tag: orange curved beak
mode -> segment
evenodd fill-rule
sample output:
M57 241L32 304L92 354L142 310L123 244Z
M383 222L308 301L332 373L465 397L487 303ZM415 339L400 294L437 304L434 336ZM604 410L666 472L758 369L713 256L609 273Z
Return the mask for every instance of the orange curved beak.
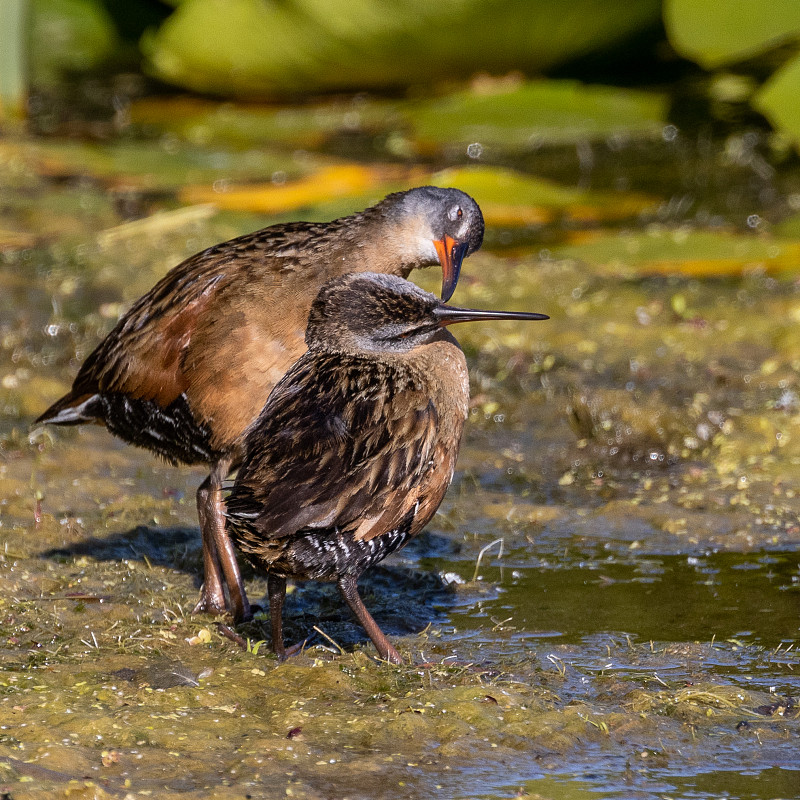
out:
M442 300L446 302L452 295L458 282L462 262L468 249L468 242L458 242L449 235L445 235L443 240L433 240L442 270L442 289L441 294Z

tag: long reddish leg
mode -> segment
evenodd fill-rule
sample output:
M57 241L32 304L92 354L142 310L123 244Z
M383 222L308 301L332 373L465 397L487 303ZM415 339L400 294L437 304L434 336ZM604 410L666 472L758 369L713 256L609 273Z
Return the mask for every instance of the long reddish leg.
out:
M402 658L381 630L363 603L358 592L356 578L349 576L340 579L338 585L341 593L351 610L365 630L373 643L382 659L395 664L403 664Z
M268 577L268 594L271 624L272 648L281 662L285 660L287 656L284 644L282 622L283 607L286 591L286 578L270 573Z
M224 505L222 498L222 483L230 470L231 460L227 458L214 463L210 474L198 490L197 497L203 544L204 582L200 599L195 610L221 614L226 610L223 582L228 591L231 612L236 623L251 620L252 614L236 558L235 549L226 531Z

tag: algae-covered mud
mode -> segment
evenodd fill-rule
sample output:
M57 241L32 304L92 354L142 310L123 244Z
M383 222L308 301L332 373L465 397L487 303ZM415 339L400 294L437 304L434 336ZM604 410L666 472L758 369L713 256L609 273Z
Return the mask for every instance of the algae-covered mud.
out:
M5 138L0 149L0 795L18 800L55 797L266 798L476 797L787 798L800 794L800 691L800 231L796 219L800 174L752 138L691 139L672 128L647 142L619 139L479 159L480 151L432 154L424 164L343 161L344 147L383 158L389 140L346 128L307 136L308 150L221 138L192 134L189 108L171 120L153 117L120 139L93 146L55 139ZM282 218L328 218L368 204L395 188L428 181L452 183L471 191L487 213L487 244L465 264L456 304L544 311L553 319L533 327L491 322L458 332L472 368L472 410L454 484L426 534L362 580L363 599L406 659L404 667L383 665L330 586L298 585L287 598L286 640L307 641L302 654L280 666L269 652L265 615L234 631L190 613L197 596L201 552L193 496L203 471L165 465L96 428L30 429L31 421L69 385L79 365L124 308L172 265L204 246ZM264 577L248 573L249 596L263 603ZM419 279L435 290L433 273Z

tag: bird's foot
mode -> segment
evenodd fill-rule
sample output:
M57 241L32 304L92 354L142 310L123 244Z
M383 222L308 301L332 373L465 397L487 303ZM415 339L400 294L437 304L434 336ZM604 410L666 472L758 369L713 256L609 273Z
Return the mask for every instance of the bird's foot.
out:
M207 590L205 584L201 590L199 599L192 611L192 614L197 614L206 613L215 616L220 616L225 615L228 611L227 604L223 593Z
M222 622L216 622L216 626L219 633L226 638L227 638L239 646L243 650L248 650L248 641Z
M224 594L208 591L203 588L197 602L192 611L192 615L205 613L214 616L223 616L229 614L233 617L234 624L238 624L251 621L255 613L262 610L262 606L246 604L243 608L231 608L224 595Z
M298 655L302 653L308 643L308 639L302 641L290 646L285 648L283 658L281 659L282 661L287 659Z
M379 655L382 660L395 665L401 665L404 663L402 658L396 649L389 643L384 653L379 651Z
M296 656L302 653L309 640L306 639L288 647L274 648L273 649L278 659L281 663L292 657Z

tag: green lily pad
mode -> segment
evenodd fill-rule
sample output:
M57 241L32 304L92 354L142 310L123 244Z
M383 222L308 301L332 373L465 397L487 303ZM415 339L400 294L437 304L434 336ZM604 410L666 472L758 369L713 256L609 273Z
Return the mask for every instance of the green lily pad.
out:
M800 145L800 56L795 56L772 76L756 94L753 99L753 105L770 120L773 125L787 134L793 141L796 147Z
M114 53L119 44L118 38L110 17L101 4L88 0L32 0L31 7L30 51L33 82L40 84L56 82L68 71L84 71L100 65Z
M306 105L281 107L225 104L195 99L179 98L150 98L132 104L131 119L134 124L147 130L156 131L168 130L197 145L207 145L220 142L230 145L244 147L267 142L274 146L315 149L336 133L358 131L383 132L387 129L405 124L404 117L398 115L398 102L370 100L360 98L344 100L338 99Z
M199 147L168 138L160 144L152 141L123 141L104 144L66 140L44 140L34 143L16 143L11 141L0 144L0 158L17 159L25 163L32 174L62 178L88 176L115 186L143 190L173 190L191 183L205 183L209 185L218 180L224 181L270 179L277 172L283 180L305 173L305 168L295 159L264 149L250 149L244 152Z
M783 238L800 240L800 214L795 214L790 216L778 223L772 226L771 231L777 236Z
M800 263L800 241L779 240L772 237L654 226L649 231L626 234L583 236L581 241L553 248L553 255L557 258L573 259L599 265L618 275L627 271L632 275L645 274L679 274L700 277L738 276L747 271L762 270L773 273L796 272Z
M567 5L559 0L496 2L492 0L450 0L446 3L431 3L426 0L395 0L390 9L379 0L296 0L292 2L266 2L262 0L184 0L162 26L142 41L152 69L160 78L190 89L237 97L266 97L294 92L407 86L468 77L478 70L495 74L521 69L534 74L580 55L610 47L634 33L657 24L660 11L658 0L628 3L623 0L578 0Z
M664 20L671 43L678 53L710 69L749 58L788 40L800 38L800 5L794 0L773 0L767 3L754 3L749 0L664 0Z
M668 99L659 93L583 85L576 81L510 82L488 92L478 87L423 101L396 101L365 99L326 101L311 105L281 108L210 104L201 101L149 100L134 104L131 113L134 124L153 130L168 130L201 146L223 141L240 147L268 141L272 146L319 148L336 135L357 133L384 137L383 146L395 156L458 149L478 156L484 148L514 152L546 144L562 144L617 135L642 137L659 136L667 119Z
M598 86L587 86L575 81L533 81L506 92L486 94L464 91L430 101L418 107L410 117L415 134L421 141L452 144L460 142L514 149L527 148L543 144L563 144L585 139L603 138L618 133L653 136L661 133L666 118L667 98L661 94Z

